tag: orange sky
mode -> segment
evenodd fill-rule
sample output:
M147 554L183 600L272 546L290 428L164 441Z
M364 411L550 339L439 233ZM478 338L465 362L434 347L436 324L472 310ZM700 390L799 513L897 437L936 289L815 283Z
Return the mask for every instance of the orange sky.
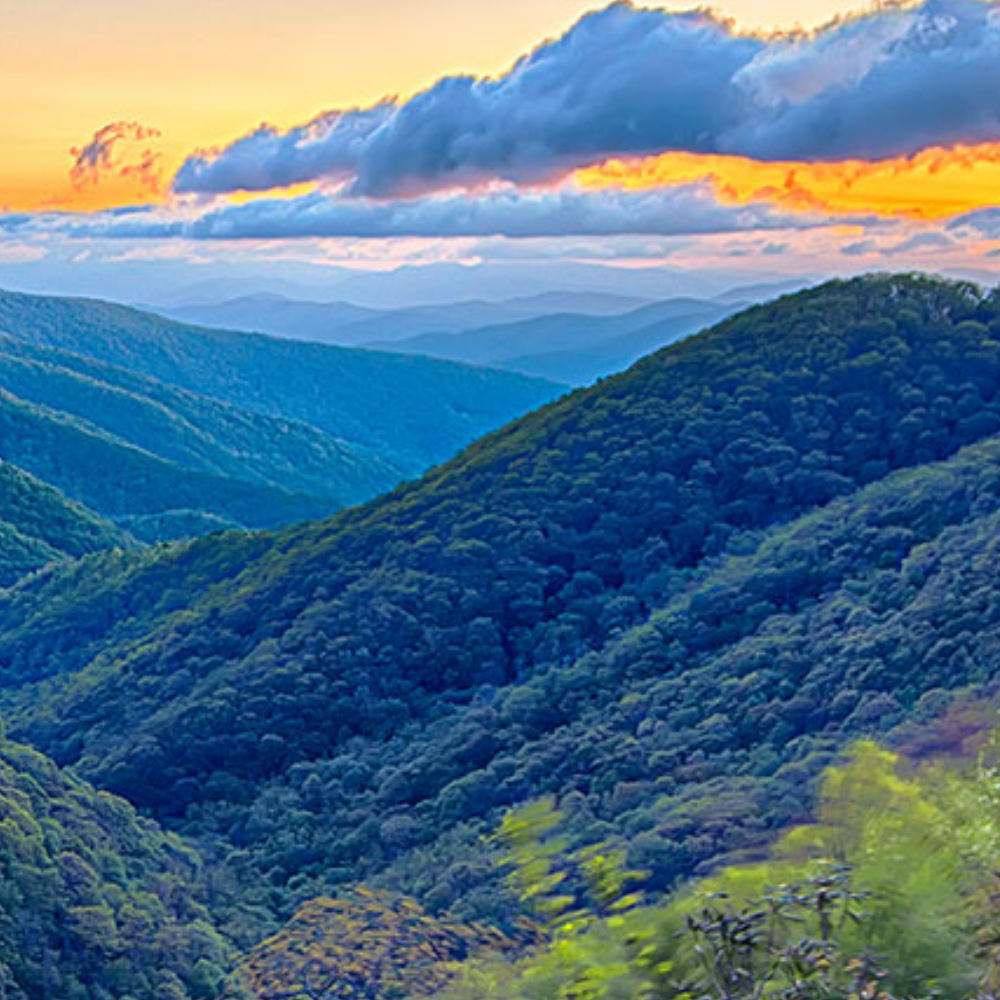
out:
M874 162L854 161L835 163L762 163L738 157L702 156L687 153L669 154L630 161L614 160L595 168L577 171L576 179L582 186L594 188L614 186L633 190L709 179L724 202L741 203L766 199L787 208L842 213L871 213L927 220L944 218L996 203L1000 186L1000 143L946 150L930 149L911 157Z
M298 124L324 109L369 103L388 93L409 94L452 72L498 73L544 38L560 33L585 11L604 4L573 0L413 0L219 0L0 0L0 207L29 210L51 207L91 208L149 198L149 192L133 182L109 181L74 188L69 182L70 148L82 146L98 128L115 121L136 121L163 133L155 147L166 177L194 148L222 144L264 120L283 127ZM718 8L748 28L816 26L835 14L862 6L834 0L725 0Z

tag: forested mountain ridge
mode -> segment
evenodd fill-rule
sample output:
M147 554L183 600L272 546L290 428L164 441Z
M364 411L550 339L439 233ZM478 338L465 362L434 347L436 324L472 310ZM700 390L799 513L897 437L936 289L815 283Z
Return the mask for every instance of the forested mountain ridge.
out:
M95 300L59 298L0 292L0 333L35 346L73 352L239 408L310 425L376 454L400 476L412 476L447 458L478 435L558 395L562 387L545 380L439 361L290 341L258 335L188 326L129 308Z
M108 303L0 293L0 456L81 505L94 522L108 520L140 542L168 541L231 528L265 528L319 518L382 493L475 436L557 393L554 384L460 366L378 356L187 327ZM2 537L5 585L56 557L57 552L22 539L10 524Z
M371 347L493 366L543 376L576 385L590 384L597 378L622 371L641 356L695 332L737 310L733 307L698 299L678 298L641 306L617 316L598 316L567 312L446 332L436 331L403 340L373 343Z
M128 536L113 525L70 501L53 488L7 462L0 461L0 587L8 586L26 574L56 560L64 560L115 547L128 547L135 544Z
M330 514L337 506L334 501L287 490L275 485L256 483L186 467L165 460L104 431L49 408L26 402L0 388L0 455L143 540L156 541L228 527L271 527Z
M0 339L0 385L13 396L76 419L166 461L203 472L327 498L341 506L367 497L373 492L394 486L400 473L372 453L304 423L273 417L201 396L142 375L65 351L39 347L5 336Z
M487 437L417 483L325 522L263 536L215 538L154 553L101 555L37 575L0 597L0 655L5 703L14 732L189 831L232 844L283 905L358 877L392 878L437 908L460 900L469 912L489 913L497 904L476 838L500 809L554 788L574 802L574 835L587 838L624 825L656 882L666 883L711 858L752 845L803 807L809 779L853 733L886 730L911 712L933 714L954 688L991 679L1000 414L1000 297L968 286L905 275L836 282L748 311L589 390L579 391Z

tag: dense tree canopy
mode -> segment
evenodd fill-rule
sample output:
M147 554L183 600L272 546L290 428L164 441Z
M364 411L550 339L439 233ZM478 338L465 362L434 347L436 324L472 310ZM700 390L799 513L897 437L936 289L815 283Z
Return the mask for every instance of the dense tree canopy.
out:
M128 547L134 544L126 533L82 507L70 501L56 490L7 462L0 460L0 587L12 584L26 574L52 562L116 547Z
M10 1000L113 1000L209 1000L220 993L232 950L211 924L201 860L192 849L138 817L128 804L66 775L37 753L3 739L0 750L0 994Z

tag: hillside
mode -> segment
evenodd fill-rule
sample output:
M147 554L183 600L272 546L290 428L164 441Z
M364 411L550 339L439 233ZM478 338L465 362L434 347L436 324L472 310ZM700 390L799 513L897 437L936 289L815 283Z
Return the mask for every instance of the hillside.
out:
M856 734L885 731L907 717L931 717L948 705L949 691L996 678L1000 498L1000 296L920 277L881 277L833 283L747 311L593 388L575 393L480 441L421 481L331 520L263 536L210 539L158 553L114 553L39 574L0 598L0 648L6 712L15 733L193 835L210 835L237 847L259 881L284 894L284 905L358 878L391 880L436 909L459 904L465 913L496 916L500 903L478 838L503 808L550 790L566 798L573 836L587 840L613 829L629 834L637 860L660 886L716 858L753 847L804 809L812 777Z
M0 461L0 587L7 587L26 574L56 560L75 558L102 550L134 544L127 535L85 509L71 502L53 488L6 462Z
M327 515L349 504L359 502L397 483L401 474L365 449L351 446L318 428L221 403L82 356L0 337L0 454L100 516L113 521L142 541L161 541L235 527L264 528Z
M208 530L235 526L263 528L323 516L335 509L335 504L315 497L189 469L167 462L101 431L85 426L59 413L21 401L0 388L0 455L141 539L153 541L171 537L170 523L189 515Z
M43 1000L54 997L105 1000L111 996L141 1000L192 1000L213 996L230 961L230 948L212 927L204 901L206 887L199 858L189 848L139 817L127 803L97 791L65 773L34 751L5 740L0 743L0 862L3 872L3 891L0 895L0 994L12 1000Z
M312 426L374 456L396 472L396 479L420 474L430 465L448 458L477 436L558 395L562 388L549 381L443 362L187 326L132 309L98 301L35 296L4 292L0 294L0 334L35 346L75 353L235 407Z
M12 395L95 428L163 460L188 469L329 499L339 506L360 501L396 484L398 472L371 453L309 425L277 418L187 392L147 377L64 351L42 348L9 338L0 338L0 385Z

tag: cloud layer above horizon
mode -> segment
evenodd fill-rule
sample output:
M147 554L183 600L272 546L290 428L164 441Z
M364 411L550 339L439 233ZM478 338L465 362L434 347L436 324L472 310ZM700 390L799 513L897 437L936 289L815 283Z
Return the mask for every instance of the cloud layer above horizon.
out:
M308 182L342 185L342 196L403 197L500 180L521 184L550 183L572 171L613 157L650 155L672 151L806 162L908 156L927 148L991 142L1000 138L1000 5L982 0L928 0L915 7L884 7L806 35L763 37L742 34L706 11L675 13L618 3L584 17L559 39L544 43L498 78L447 77L407 101L386 101L369 108L329 112L286 132L264 125L222 149L190 156L173 179L176 193L218 194L267 190Z
M221 148L193 153L163 186L155 130L130 120L115 119L74 152L73 182L89 189L115 178L140 179L152 203L118 205L115 209L0 214L0 250L8 259L29 258L56 244L174 244L203 255L208 244L314 245L318 254L341 255L352 240L404 247L415 241L438 241L439 259L450 258L460 245L503 255L502 241L536 244L546 257L561 240L569 253L620 258L677 254L711 262L768 255L768 267L820 266L943 265L989 269L1000 254L1000 0L925 0L917 4L883 6L806 34L763 36L745 33L708 11L673 12L620 2L584 16L559 37L543 43L496 77L448 76L407 100L387 99L364 108L330 111L291 129L263 125Z
M458 194L411 199L397 202L364 198L343 199L316 192L295 198L258 199L244 204L229 204L185 217L153 205L86 214L66 213L0 215L0 233L28 235L56 234L79 239L187 239L197 241L239 240L505 237L514 239L628 235L684 236L779 230L800 230L826 224L826 218L779 211L766 204L720 205L709 185L701 183L648 191L582 190L572 186L540 191L522 191L511 185L472 197Z

